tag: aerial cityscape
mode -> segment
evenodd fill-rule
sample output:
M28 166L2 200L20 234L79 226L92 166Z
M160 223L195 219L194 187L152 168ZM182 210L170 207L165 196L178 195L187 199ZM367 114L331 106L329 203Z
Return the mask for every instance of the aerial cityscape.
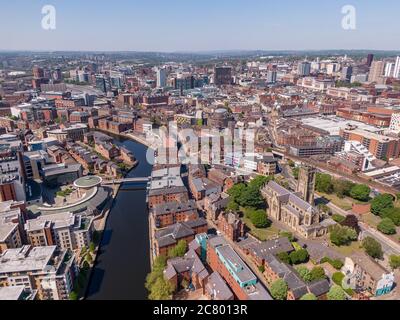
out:
M30 23L16 28L15 36L0 43L0 300L99 300L204 301L299 300L400 300L400 50L389 46L384 36L381 43L355 42L355 46L339 44L340 33L357 32L363 40L362 19L353 20L357 6L337 4L338 38L333 37L331 45L305 32L304 48L272 43L269 49L238 40L236 48L228 41L216 47L214 35L200 34L194 26L199 46L193 46L193 37L184 48L184 38L170 38L171 47L164 46L168 39L160 39L160 48L138 39L139 48L127 46L130 39L99 42L97 37L81 46L78 34L66 36L64 10L67 5L55 0L54 5L38 3L36 29L32 27L31 35L42 32L38 46L18 33ZM240 7L247 8L244 3L233 2L228 14L239 15ZM144 3L136 5L137 14L146 10ZM6 12L13 12L13 4L4 4ZM79 6L76 1L71 1L70 8ZM220 14L221 3L213 9ZM127 7L136 7L134 0Z

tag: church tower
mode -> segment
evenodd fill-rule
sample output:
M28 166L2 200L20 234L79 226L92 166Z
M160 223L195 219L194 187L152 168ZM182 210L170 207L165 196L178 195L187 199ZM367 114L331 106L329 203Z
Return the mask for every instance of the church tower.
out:
M300 193L302 198L307 202L314 206L314 195L316 176L316 170L313 166L305 165L300 167L299 174L298 182L296 191Z

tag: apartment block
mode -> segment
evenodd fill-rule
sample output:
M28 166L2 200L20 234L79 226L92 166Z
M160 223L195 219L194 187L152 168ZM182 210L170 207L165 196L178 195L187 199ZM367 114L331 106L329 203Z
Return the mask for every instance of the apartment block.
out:
M30 291L37 290L37 298L41 300L69 300L69 295L73 289L73 284L78 271L75 261L75 254L66 250L58 250L56 246L38 247L33 247L28 245L15 249L9 249L0 255L0 287L4 287L23 286Z

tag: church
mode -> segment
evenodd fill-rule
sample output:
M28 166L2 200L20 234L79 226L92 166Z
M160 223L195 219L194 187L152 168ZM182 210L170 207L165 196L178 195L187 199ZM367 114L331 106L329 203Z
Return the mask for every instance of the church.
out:
M318 210L314 206L315 169L307 166L300 169L299 176L299 180L296 192L292 192L284 188L274 181L271 181L261 189L262 196L266 199L268 205L267 212L268 216L273 220L279 221L298 234L306 239L324 236L328 233L328 227L334 223L331 219L323 220ZM304 200L308 199L311 203Z

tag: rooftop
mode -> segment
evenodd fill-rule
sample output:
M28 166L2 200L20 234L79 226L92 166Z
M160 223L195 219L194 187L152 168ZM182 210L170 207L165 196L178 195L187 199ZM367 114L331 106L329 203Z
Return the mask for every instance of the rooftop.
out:
M82 188L89 189L97 186L101 184L102 182L102 178L98 176L84 176L74 181L74 186L78 188Z

